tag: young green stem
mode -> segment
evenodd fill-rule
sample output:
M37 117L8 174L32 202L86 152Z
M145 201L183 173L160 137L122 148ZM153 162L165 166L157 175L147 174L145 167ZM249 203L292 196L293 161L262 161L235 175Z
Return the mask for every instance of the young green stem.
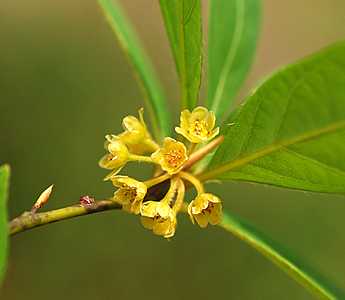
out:
M59 209L46 212L38 213L25 212L20 216L12 220L8 224L8 232L9 236L10 236L23 231L40 226L67 219L88 214L109 210L121 209L122 205L112 200L100 200L90 204L86 205L80 204Z
M147 187L148 188L149 188L162 182L170 178L172 176L167 173L165 173L165 174L156 178L145 181L144 183Z
M178 177L176 177L177 181L177 194L175 203L172 209L172 210L176 217L176 215L181 209L183 202L185 194L185 187L183 181Z
M129 157L128 157L130 161L134 161L145 162L154 163L154 161L150 158L152 157L138 155L132 154L130 154Z
M168 191L164 197L161 201L167 204L169 204L174 196L176 192L178 183L178 178L176 177L172 177L170 180L170 186Z
M148 146L152 149L154 149L154 151L158 151L156 150L160 149L159 145L152 140L150 139L145 139L141 142L144 144Z
M205 193L204 187L203 186L201 182L194 176L189 173L180 171L178 174L179 177L185 179L194 185L197 191L198 195Z

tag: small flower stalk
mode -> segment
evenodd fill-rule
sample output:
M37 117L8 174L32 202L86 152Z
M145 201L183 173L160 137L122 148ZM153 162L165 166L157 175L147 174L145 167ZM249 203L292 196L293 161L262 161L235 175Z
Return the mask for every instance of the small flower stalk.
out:
M139 109L139 119L133 116L124 117L122 124L125 131L117 135L106 135L105 149L109 152L98 161L101 167L112 171L104 180L110 179L116 188L113 199L121 204L124 211L141 215L141 222L144 227L152 230L154 234L163 236L166 240L175 235L177 224L177 216L185 199L185 187L197 189L197 196L188 206L188 213L193 225L195 219L201 228L205 228L208 224L217 225L223 220L221 200L216 196L205 192L203 185L189 170L193 164L201 159L223 139L219 138L210 144L198 149L196 153L192 153L197 144L211 141L219 132L219 127L215 128L215 115L203 107L197 107L192 112L185 110L181 113L180 126L174 129L191 143L188 152L185 144L170 137L165 137L162 146L155 142L147 129L143 116L143 109ZM142 182L127 176L117 175L129 161L149 162L155 165L154 177L146 181Z

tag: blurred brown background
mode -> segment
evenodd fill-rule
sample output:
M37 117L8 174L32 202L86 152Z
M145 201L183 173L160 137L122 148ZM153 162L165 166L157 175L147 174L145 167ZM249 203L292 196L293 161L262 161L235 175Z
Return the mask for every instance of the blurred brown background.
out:
M110 182L101 182L107 172L96 165L103 153L104 134L121 132L122 117L131 114L136 115L143 102L130 68L95 1L89 0L60 1L46 0L2 0L0 5L0 164L9 163L13 170L9 208L11 218L18 216L25 210L29 210L41 192L51 184L55 184L53 194L42 211L76 204L81 195L88 194L98 199L111 196L114 190ZM179 228L170 243L143 228L138 217L119 211L112 211L64 221L12 236L8 268L0 294L0 298L8 300L27 299L262 299L315 299L311 295L260 254L221 228L210 226L204 230L192 225L185 214L179 215ZM291 247L307 255L345 286L344 230L345 197L313 194L243 183L210 184L207 189L222 199L224 207L253 221L274 234ZM287 1L265 0L262 33L255 66L242 95L281 66L301 58L345 37L345 2L341 0L295 0ZM178 84L157 1L122 0L153 60L170 101L173 125L178 125ZM130 163L123 171L139 179L146 179L151 171L142 163L139 171Z

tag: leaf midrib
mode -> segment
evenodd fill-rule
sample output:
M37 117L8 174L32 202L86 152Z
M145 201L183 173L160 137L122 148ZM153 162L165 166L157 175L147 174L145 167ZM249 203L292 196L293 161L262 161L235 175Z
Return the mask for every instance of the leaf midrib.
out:
M188 88L186 64L186 58L185 39L185 35L184 28L189 20L195 5L195 0L185 20L183 18L184 9L183 2L184 1L180 0L178 2L178 7L179 29L179 40L180 62L180 79L181 101L181 111L188 108L189 98L188 92Z
M236 11L238 15L236 21L233 39L231 43L229 52L225 61L225 64L220 75L213 102L211 110L217 115L220 100L223 94L228 75L232 65L238 49L243 31L244 25L245 5L245 1L241 0L236 0Z
M186 86L186 68L185 53L185 49L184 45L185 41L184 36L183 12L183 2L184 1L180 0L178 2L178 7L179 29L179 38L180 70L180 82L181 104L181 110L187 109L188 107L188 94Z
M231 171L246 164L254 161L260 158L272 153L308 140L319 137L324 135L338 131L345 128L345 121L343 121L326 127L312 131L306 133L286 140L274 143L266 147L260 149L256 151L239 157L227 163L218 166L201 175L197 176L200 181L206 181L216 177L220 175Z

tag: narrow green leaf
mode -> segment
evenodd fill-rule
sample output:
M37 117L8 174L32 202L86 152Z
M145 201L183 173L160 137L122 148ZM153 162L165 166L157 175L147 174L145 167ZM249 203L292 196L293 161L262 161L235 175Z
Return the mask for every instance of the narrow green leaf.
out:
M8 235L7 218L8 220L7 211L7 200L8 188L10 172L10 168L8 165L0 166L0 282L2 280L6 265L7 254L8 248Z
M262 229L245 219L229 212L223 212L224 218L220 226L237 236L268 258L309 291L320 299L345 299L345 291L340 287L321 270L317 267L305 257L288 248L278 240Z
M261 9L260 4L260 0L236 0L232 1L224 0L210 0L210 4L208 56L208 60L207 64L208 68L208 84L207 107L214 112L220 121L227 113L236 95L243 83L251 67L258 39L260 24L260 15Z
M178 4L178 0L159 0L159 2L163 18L168 36L170 45L174 59L178 75L180 76L180 56L179 33L179 27Z
M202 21L201 0L178 0L179 19L180 63L181 64L180 71L181 93L181 110L186 109L192 110L197 106L201 81L203 52L202 27Z
M214 178L218 179L241 180L274 185L288 188L331 193L345 193L345 58L345 41L332 46L310 57L285 68L280 71L267 80L245 104L236 122L219 148L211 161L207 172L199 177L202 181Z
M170 121L165 97L157 76L137 36L124 11L116 0L97 0L118 40L131 64L136 76L137 80L142 91L154 130L154 135L157 140L162 140L163 137L170 135Z
M202 23L201 0L159 0L160 5L176 66L180 81L181 97L181 109L187 109L192 110L197 106L201 81L202 69L203 48L202 33Z

